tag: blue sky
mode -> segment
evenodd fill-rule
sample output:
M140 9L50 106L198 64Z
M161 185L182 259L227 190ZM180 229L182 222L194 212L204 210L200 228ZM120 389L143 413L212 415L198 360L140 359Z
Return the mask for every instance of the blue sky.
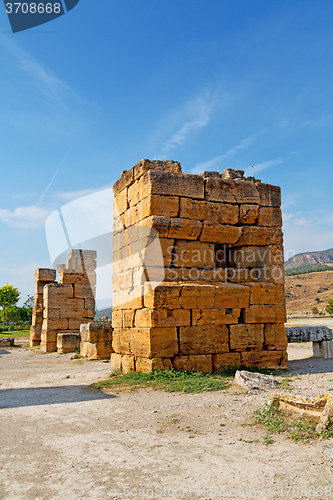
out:
M258 0L124 0L80 0L79 4L69 13L45 25L12 35L4 7L0 7L0 79L1 103L0 126L1 193L0 204L0 284L12 283L21 290L23 299L34 291L33 276L35 268L51 266L45 234L45 219L52 211L77 198L111 186L121 173L143 158L173 159L180 161L185 172L222 169L228 167L241 168L266 182L282 186L285 247L287 252L315 251L333 247L332 168L333 82L333 5L331 1L289 1L270 2Z

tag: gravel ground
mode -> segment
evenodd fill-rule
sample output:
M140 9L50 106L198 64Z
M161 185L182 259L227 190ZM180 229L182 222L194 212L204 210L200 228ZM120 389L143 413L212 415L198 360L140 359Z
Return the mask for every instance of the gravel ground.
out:
M182 498L186 499L241 498L315 498L320 499L333 498L333 439L294 444L283 435L273 435L273 445L265 446L262 441L265 431L259 426L248 425L253 410L267 401L270 393L250 395L233 385L228 390L195 395L163 392L144 389L135 392L103 393L90 387L91 383L108 377L111 364L100 361L70 361L69 355L49 354L45 355L27 348L23 341L18 341L21 347L0 350L0 409L2 430L0 440L0 499L68 499L72 500L89 499ZM312 344L289 344L289 367L292 374L293 393L315 395L333 388L333 360L312 358Z

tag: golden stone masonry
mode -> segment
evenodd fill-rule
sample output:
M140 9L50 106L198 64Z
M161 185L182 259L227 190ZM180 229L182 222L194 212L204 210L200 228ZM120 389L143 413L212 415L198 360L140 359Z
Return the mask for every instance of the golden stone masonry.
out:
M124 371L149 371L155 368L209 372L222 370L229 366L253 366L275 368L287 368L287 337L284 325L286 318L284 288L283 243L280 188L252 178L244 178L244 171L228 169L221 174L217 172L204 172L199 175L183 174L179 162L142 160L128 171L124 171L114 187L113 284L113 341L110 368Z

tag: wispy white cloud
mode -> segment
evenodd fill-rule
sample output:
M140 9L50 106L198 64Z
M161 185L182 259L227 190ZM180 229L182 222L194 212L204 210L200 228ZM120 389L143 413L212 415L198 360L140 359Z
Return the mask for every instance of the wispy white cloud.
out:
M213 157L213 158L207 161L199 163L192 169L191 173L199 173L206 170L210 170L218 164L230 158L234 155L240 150L246 149L256 141L258 137L266 132L266 129L262 129L250 135L246 138L242 140L235 146L231 148L225 153L221 155Z
M39 96L44 95L49 101L50 99L57 104L63 104L65 100L71 99L72 100L77 98L77 96L73 89L65 82L61 80L48 68L36 60L17 43L7 37L2 37L0 42L10 56L13 63L19 70L19 74L24 74L24 84L38 91Z
M171 137L162 144L161 153L162 157L164 157L174 149L184 143L188 138L192 134L199 131L209 123L213 111L217 105L219 100L216 92L212 93L207 91L183 105L179 116L186 117L186 121L180 126L176 132L171 135Z
M14 210L4 209L0 209L0 221L5 224L11 227L15 228L30 229L39 227L43 226L47 217L51 211L45 208L38 207L34 205L23 207L14 208Z

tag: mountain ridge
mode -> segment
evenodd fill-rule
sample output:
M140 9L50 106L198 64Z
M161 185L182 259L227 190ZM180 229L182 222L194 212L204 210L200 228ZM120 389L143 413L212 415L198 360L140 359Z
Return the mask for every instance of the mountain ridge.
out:
M322 251L309 252L305 252L297 254L289 259L285 262L285 270L288 271L288 270L307 271L315 270L319 268L328 268L332 267L333 271L333 248Z

